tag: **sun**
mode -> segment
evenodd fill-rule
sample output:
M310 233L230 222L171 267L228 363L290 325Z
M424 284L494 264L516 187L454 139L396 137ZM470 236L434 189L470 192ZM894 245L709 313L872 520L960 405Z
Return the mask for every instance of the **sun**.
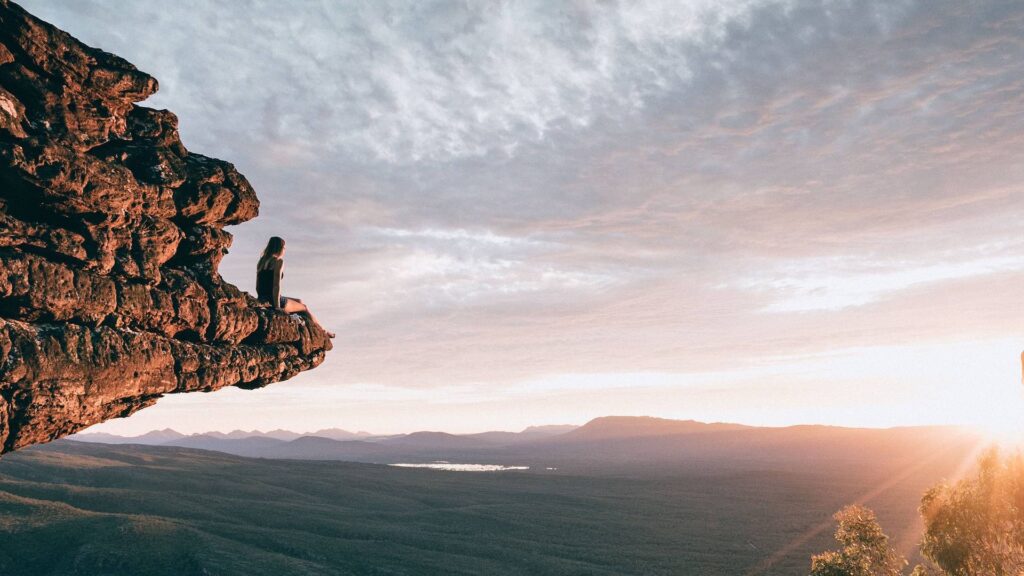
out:
M922 408L913 416L922 422L929 421L962 426L978 432L991 441L1005 446L1024 447L1024 384L1022 380L1021 350L1024 345L1018 337L1000 339L966 341L927 346L902 352L901 361L906 373L913 371L915 380L923 385L919 390Z
M1007 386L996 398L990 398L984 414L980 414L971 426L987 436L995 443L1006 448L1024 448L1024 386L1018 383L1013 386Z
M1001 422L997 423L989 423L976 426L976 428L984 434L995 444L1004 449L1024 449L1024 424L1017 422Z

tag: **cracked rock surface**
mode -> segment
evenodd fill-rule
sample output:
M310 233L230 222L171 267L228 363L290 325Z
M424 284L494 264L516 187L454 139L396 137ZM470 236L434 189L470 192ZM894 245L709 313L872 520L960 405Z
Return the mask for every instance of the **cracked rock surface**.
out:
M250 184L230 163L188 152L178 137L176 117L170 112L135 105L157 91L157 81L117 56L87 46L8 1L0 2L0 454L57 438L111 418L125 416L155 402L162 394L213 390L227 386L258 388L317 366L332 347L323 330L300 316L285 314L262 304L219 277L218 264L233 239L223 228L255 218L260 204Z

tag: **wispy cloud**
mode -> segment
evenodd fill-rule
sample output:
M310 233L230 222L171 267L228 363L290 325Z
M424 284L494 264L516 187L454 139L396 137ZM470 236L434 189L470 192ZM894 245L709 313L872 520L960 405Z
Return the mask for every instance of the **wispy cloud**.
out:
M776 298L763 311L774 313L780 313L819 310L839 310L850 307L866 305L913 287L945 281L968 279L1000 272L1024 271L1024 256L999 256L995 257L978 257L968 260L939 262L928 264L914 262L844 261L836 258L800 260L786 263L774 271L740 283L741 288L774 294Z
M728 26L743 20L754 6L777 3L773 0L745 0L728 4L705 0L682 3L662 0L599 4L526 1L486 4L439 1L417 3L395 2L308 3L298 7L271 1L248 2L243 7L192 1L161 8L130 2L78 5L44 12L79 18L92 24L155 18L160 25L159 54L147 51L140 64L163 71L165 88L154 104L191 102L177 108L196 117L236 128L251 126L262 137L291 136L354 157L399 162L447 159L505 151L542 139L549 131L590 125L597 117L627 115L642 108L648 95L663 92L690 76L684 48L721 43ZM128 53L137 39L116 32L96 32L79 23L79 34L106 47ZM248 111L261 111L256 123Z

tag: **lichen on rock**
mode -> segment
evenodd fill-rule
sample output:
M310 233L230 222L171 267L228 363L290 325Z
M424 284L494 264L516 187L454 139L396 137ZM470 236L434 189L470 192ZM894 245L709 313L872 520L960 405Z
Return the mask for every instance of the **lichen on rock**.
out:
M332 346L324 331L304 318L272 309L224 281L216 270L233 237L223 227L256 218L259 202L250 184L230 163L188 152L178 137L177 118L170 112L135 105L157 91L157 81L117 56L87 46L7 0L0 0L0 453L55 439L110 418L126 416L169 393L215 390L227 386L257 388L318 366Z

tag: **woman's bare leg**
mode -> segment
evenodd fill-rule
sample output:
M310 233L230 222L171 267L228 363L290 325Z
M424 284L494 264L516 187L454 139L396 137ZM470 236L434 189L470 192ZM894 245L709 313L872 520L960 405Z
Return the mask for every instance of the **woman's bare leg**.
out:
M283 298L284 303L283 310L287 313L297 313L308 312L308 307L299 299L288 297Z
M283 310L287 313L299 313L307 315L312 322L317 325L323 327L304 303L300 299L288 297L285 297ZM325 330L330 338L334 338L335 336L333 332L328 332Z

